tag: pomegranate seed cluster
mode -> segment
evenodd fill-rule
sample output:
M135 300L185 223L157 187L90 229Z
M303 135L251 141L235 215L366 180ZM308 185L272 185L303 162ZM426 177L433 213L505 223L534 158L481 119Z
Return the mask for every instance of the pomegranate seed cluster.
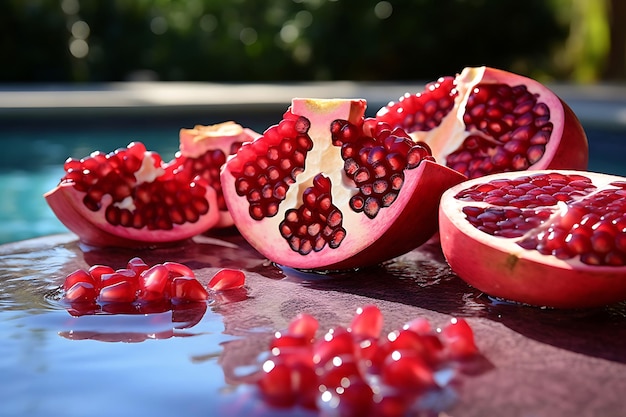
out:
M201 216L209 211L209 204L205 197L207 189L205 184L174 176L169 172L163 170L163 175L153 178L149 181L138 181L136 175L146 164L145 158L150 157L151 169L157 171L163 168L162 160L157 153L147 152L145 146L139 142L133 142L126 147L110 153L94 152L90 156L80 159L69 158L64 165L66 173L60 182L71 182L76 190L86 193L82 201L89 210L98 211L103 207L103 198L108 194L113 201L105 207L105 218L112 225L139 229L146 227L150 230L168 230L178 225L188 222L196 222Z
M520 242L521 247L535 249L544 255L553 255L561 259L580 258L581 262L591 265L626 266L626 183L612 183L621 188L602 190L587 198L574 202L568 206L566 211L562 213L551 221L548 227Z
M392 129L390 125L384 122L378 122L372 119L367 119L361 127L344 120L336 120L331 126L332 141L335 146L341 146L341 155L344 161L344 170L347 176L354 181L359 190L350 200L350 208L357 213L362 212L369 218L375 219L381 208L388 207L396 200L404 182L404 170L416 168L423 159L432 159L431 151L424 142L414 142L405 131L399 128Z
M236 191L239 196L245 196L249 204L249 212L252 219L259 220L276 215L280 204L285 197L289 186L294 183L297 175L304 171L306 156L313 146L313 142L307 133L310 127L310 122L306 118L295 116L288 112L279 124L271 127L265 131L263 136L253 142L244 144L231 164L231 169L236 179L235 184ZM246 162L237 168L237 160Z
M167 310L176 305L194 302L205 302L209 296L207 289L197 280L193 271L185 265L177 262L167 262L150 266L137 256L128 261L126 268L115 269L106 265L93 265L87 270L80 269L68 274L63 283L63 300L71 306L72 310L80 314L92 314L100 312L115 313L119 312L130 313L147 313ZM213 276L207 286L209 290L222 291L240 288L245 284L245 274L240 270L222 269Z
M279 228L282 237L288 241L291 249L305 256L312 251L320 251L328 244L330 248L337 249L346 235L346 231L342 226L343 216L340 210L332 203L331 186L331 180L319 173L313 180L313 185L305 190L303 194L303 203L298 209L290 209L286 211L284 220L280 223Z
M209 185L215 189L217 196L217 202L220 210L227 210L222 191L220 180L220 170L222 166L226 161L226 156L222 150L218 149L210 150L195 158L187 157L178 154L174 163L179 166L174 170L174 174L178 176L183 176L191 181L194 177L199 176L205 180Z
M552 173L521 176L513 180L495 180L474 186L457 194L455 198L465 201L482 201L492 205L488 207L467 206L462 209L468 221L476 228L491 235L509 238L523 238L517 243L525 249L534 249L545 255L552 255L561 259L579 258L584 264L621 266L626 265L626 183L613 181L610 188L597 191L590 179L582 175L569 175Z
M285 331L277 332L270 343L269 350L256 379L256 384L262 397L272 406L281 407L301 406L322 411L325 416L401 416L417 410L420 397L444 387L454 378L453 364L476 357L478 351L471 328L464 319L453 319L442 329L433 330L426 319L416 319L382 337L383 315L376 305L367 305L358 309L348 327L337 326L327 331L321 338L317 338L319 323L313 316L306 314L296 316Z
M472 178L488 174L513 170L524 170L539 160L545 152L545 148L552 134L553 125L550 121L550 110L546 104L538 101L538 96L530 93L524 85L511 86L506 84L477 84L468 99L463 118L467 131L480 133L468 135L460 149L448 155L446 165Z
M510 206L520 208L534 208L555 205L558 201L569 202L576 198L587 195L596 189L589 178L582 175L566 175L558 173L522 175L514 179L508 179L492 180L464 190L454 197L463 201L480 201L496 206Z
M400 99L397 103L390 104L386 113L377 115L378 120L389 123L392 126L404 128L407 132L420 131L428 131L440 125L441 121L453 108L455 99L458 94L454 82L454 77L447 76L439 78L436 82L431 82L426 85L423 93L411 94L407 94Z

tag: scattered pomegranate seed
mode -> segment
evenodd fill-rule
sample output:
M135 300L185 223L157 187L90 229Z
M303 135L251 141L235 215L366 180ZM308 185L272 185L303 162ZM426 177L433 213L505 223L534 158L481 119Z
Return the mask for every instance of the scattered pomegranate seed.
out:
M221 291L237 289L243 287L245 283L245 275L242 270L225 268L218 271L211 279L208 284L209 288L215 291Z
M384 337L379 337L383 326L383 315L376 305L367 305L357 310L348 328L336 326L317 339L318 322L312 315L300 314L291 321L285 331L276 332L269 345L270 357L262 365L257 375L256 384L262 397L271 405L284 408L299 405L319 410L322 415L337 416L403 416L418 409L423 395L443 388L451 379L437 377L439 372L453 374L460 369L455 363L476 357L479 352L474 341L473 331L464 319L453 319L443 329L433 330L428 321L422 318L415 319Z

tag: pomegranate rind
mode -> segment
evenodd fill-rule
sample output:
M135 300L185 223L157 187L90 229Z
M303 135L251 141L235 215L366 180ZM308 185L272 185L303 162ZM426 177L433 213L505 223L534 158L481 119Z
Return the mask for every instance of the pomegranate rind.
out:
M182 157L189 158L199 158L208 152L219 150L227 157L232 153L234 144L250 142L259 137L260 134L233 121L227 121L221 123L210 125L196 125L192 128L181 128L179 132L179 153ZM217 228L225 228L233 226L234 223L229 211L220 209L218 222L212 227ZM216 184L208 184L214 187Z
M261 135L250 128L245 128L239 124L233 121L224 122L212 125L196 125L192 128L181 128L179 132L179 147L180 153L184 156L192 158L197 158L210 150L219 149L227 155L231 154L231 145L236 142L248 142L253 140Z
M192 224L188 222L180 225L175 225L169 230L150 230L146 227L139 229L130 227L114 226L107 222L104 216L104 207L96 212L89 210L82 202L85 193L76 190L72 182L62 182L58 186L44 194L46 201L58 219L72 232L78 236L81 242L87 245L97 247L126 247L139 248L170 245L184 241L213 227L217 224L219 217L215 190L211 187L205 186L206 190L205 197L209 205L209 211Z
M291 110L295 114L313 115L320 118L312 124L309 134L315 143L307 159L305 171L297 177L296 184L291 186L287 198L281 204L277 215L257 220L251 219L247 199L237 194L234 185L237 178L232 174L243 162L237 160L238 155L228 160L221 174L224 195L230 212L241 235L260 253L276 264L297 269L322 271L352 269L374 265L403 254L426 242L437 231L437 209L440 197L446 189L466 179L463 175L449 168L428 160L423 160L417 168L404 170L405 181L396 199L391 206L383 208L374 219L348 209L347 201L357 189L351 187L343 169L343 161L329 163L341 150L331 144L329 128L333 120L342 119L356 122L364 117L365 100L321 101L313 99L294 99ZM332 198L334 203L342 207L343 225L347 233L339 248L332 248L328 245L319 251L302 255L293 251L278 230L286 209L298 207L297 192L309 184L314 176L321 172L329 178L333 185ZM292 188L297 194L290 196Z
M512 239L493 236L478 230L467 221L462 210L464 206L485 204L460 201L454 197L460 192L475 185L502 178L514 178L523 174L510 172L491 175L471 180L452 187L443 194L439 208L439 235L443 253L452 270L462 279L475 288L491 296L515 302L536 306L560 308L580 308L597 307L626 300L626 266L594 266L585 264L576 258L562 260L550 255L544 255L535 250L526 250L515 243L522 238ZM594 184L601 188L614 181L626 181L624 177L573 170L541 170L532 174L556 172L568 175L582 175L592 179Z
M417 141L424 141L430 146L436 160L443 163L450 154L461 147L466 137L475 132L467 131L463 118L469 96L477 84L505 84L513 86L524 85L530 93L536 95L538 101L546 104L550 110L550 121L553 125L553 130L542 157L528 167L529 170L556 169L586 170L588 165L588 141L581 123L569 106L552 91L540 82L524 76L498 69L483 66L465 68L456 77L454 81L456 92L453 109L442 120L439 126L427 131L406 131ZM393 108L396 103L392 102L377 112L377 118L381 120L389 120L389 112L402 110ZM391 115L392 119L398 117Z

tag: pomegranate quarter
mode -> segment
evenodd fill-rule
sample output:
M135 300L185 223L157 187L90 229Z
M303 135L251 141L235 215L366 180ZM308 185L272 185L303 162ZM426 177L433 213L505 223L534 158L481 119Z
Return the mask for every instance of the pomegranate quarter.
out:
M569 107L549 89L537 81L505 71L487 67L465 68L457 77L447 76L426 85L423 92L406 95L379 110L377 119L405 129L414 139L426 142L431 148L436 160L472 178L498 172L549 169L565 169L586 170L588 161L588 147L586 135L578 119Z
M44 195L47 202L60 221L80 238L83 243L94 246L151 247L185 240L212 228L220 220L216 192L203 178L179 167L179 164L165 164L157 153L148 151L141 142L133 142L126 147L107 154L97 151L81 159L68 158L64 165L65 173L58 186Z
M229 155L236 153L242 143L254 140L259 134L234 122L231 121L212 125L197 125L190 129L182 128L179 133L180 149L172 163L179 165L178 170L189 172L190 178L197 175L203 178L216 192L219 211L219 220L215 226L219 228L232 226L233 222L224 200L219 177L221 168Z
M471 180L453 187L442 195L439 218L441 243L444 255L453 270L464 280L476 288L492 296L527 304L563 308L576 308L600 306L626 299L626 178L604 174L579 171L543 171L515 172L495 174Z
M256 140L242 145L237 154L227 160L221 175L222 189L227 206L239 231L253 247L270 260L284 266L307 270L329 270L350 269L376 264L404 253L422 244L436 232L438 203L443 191L467 178L463 175L435 162L428 147L420 142L415 142L401 129L392 129L388 124L365 118L366 101L358 99L313 99L295 98L280 123L269 128Z

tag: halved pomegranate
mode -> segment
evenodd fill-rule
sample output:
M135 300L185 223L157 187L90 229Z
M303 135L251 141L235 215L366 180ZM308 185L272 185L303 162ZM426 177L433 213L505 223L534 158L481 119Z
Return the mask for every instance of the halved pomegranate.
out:
M377 119L405 129L415 140L426 142L432 148L434 158L471 178L499 172L548 169L566 169L583 170L587 168L588 158L588 148L586 135L579 121L571 109L549 89L537 81L505 71L486 67L466 68L456 77L448 76L427 84L423 93L407 94L379 110Z
M439 217L441 245L445 256L452 269L465 281L489 295L532 305L571 308L599 306L626 299L626 178L606 174L565 170L502 173L471 180L453 187L442 195Z
M229 155L236 153L242 143L252 141L261 135L232 121L211 125L197 125L191 129L184 128L179 131L180 149L172 163L178 165L176 172L179 176L185 173L190 180L199 175L212 187L216 190L218 207L220 216L215 227L228 227L233 225L232 217L228 211L223 196L219 177L221 168Z
M347 269L376 264L411 250L429 239L437 229L437 207L442 191L466 178L459 173L434 162L427 145L413 142L402 129L391 129L387 124L364 118L365 100L321 99L302 99L296 98L280 123L269 128L255 141L243 145L237 153L227 161L221 175L224 196L236 226L249 243L270 260L288 267L311 270Z
M207 230L218 223L219 213L215 190L201 177L188 175L185 171L176 170L177 166L164 164L158 153L148 151L141 142L133 142L126 147L107 154L97 151L82 159L68 158L64 165L65 173L58 186L44 195L47 202L60 221L86 244L100 246L146 247L182 241Z

